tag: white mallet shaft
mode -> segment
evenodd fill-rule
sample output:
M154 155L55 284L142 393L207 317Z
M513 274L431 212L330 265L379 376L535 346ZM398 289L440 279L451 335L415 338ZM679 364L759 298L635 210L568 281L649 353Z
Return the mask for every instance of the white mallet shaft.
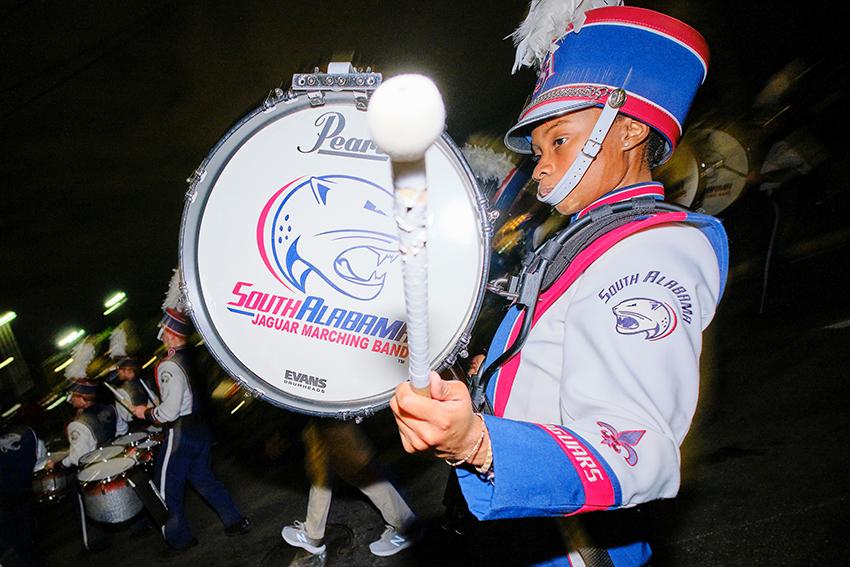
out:
M427 241L427 183L425 161L425 153L443 131L445 122L445 108L439 91L430 79L421 75L401 75L385 81L373 94L370 100L367 118L373 141L384 152L391 157L395 193L395 216L399 232L399 248L402 257L409 353L409 377L414 390L423 395L429 396L430 361L428 328Z

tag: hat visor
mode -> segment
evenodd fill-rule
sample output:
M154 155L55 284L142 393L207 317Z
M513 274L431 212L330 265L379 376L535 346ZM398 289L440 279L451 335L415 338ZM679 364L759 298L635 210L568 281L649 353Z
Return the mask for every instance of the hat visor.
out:
M505 146L516 153L527 154L532 154L530 135L532 130L541 122L576 111L596 106L603 106L599 102L584 100L573 100L568 102L561 101L548 104L540 104L524 115L506 134L504 140Z

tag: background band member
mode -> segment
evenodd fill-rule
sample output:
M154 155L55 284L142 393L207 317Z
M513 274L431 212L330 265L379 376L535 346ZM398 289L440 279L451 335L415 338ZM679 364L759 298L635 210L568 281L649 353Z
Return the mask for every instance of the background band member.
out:
M386 524L386 528L381 537L369 546L372 553L378 556L391 556L414 544L418 535L414 530L416 516L394 486L384 476L374 462L375 450L358 426L352 422L313 419L306 428L303 435L307 451L306 466L311 483L305 522L296 521L293 525L283 527L281 534L285 541L293 546L302 548L313 554L321 554L327 549L324 541L326 524L331 504L334 472L363 492L380 511Z
M37 436L33 429L23 423L11 423L8 428L0 432L0 565L7 565L11 567L36 565L33 555L34 539L34 521L32 507L33 470L38 459L44 458L46 452L44 444Z
M495 374L486 391L494 415L473 414L466 385L432 376L430 399L414 394L408 382L399 386L391 403L406 450L429 452L457 467L460 487L471 512L480 520L557 517L553 538L541 543L541 533L522 532L523 523L512 524L511 555L527 563L644 565L651 555L647 543L605 523L620 518L613 511L579 520L581 513L631 507L650 500L676 496L680 483L680 444L688 431L697 401L702 333L713 317L725 283L728 254L725 233L716 219L682 211L643 216L598 238L539 296L529 335L521 351ZM699 33L676 19L648 10L615 6L571 14L568 2L534 1L530 15L519 31L518 66L538 59L539 79L530 101L506 137L506 145L515 151L535 154L538 198L574 220L603 214L605 205L641 198L643 202L663 198L663 186L652 181L651 168L672 153L691 102L707 71L708 49ZM509 347L524 316L514 307L508 314L491 342L485 368Z
M197 544L188 524L184 509L185 487L187 480L216 511L225 527L226 535L237 535L247 533L251 526L247 518L241 515L224 486L215 477L211 469L211 452L212 434L207 421L207 401L206 390L196 369L194 352L186 342L192 328L187 318L178 308L179 289L176 271L164 307L164 315L160 324L160 338L169 353L156 366L155 375L161 402L157 407L135 406L134 413L137 417L165 427L168 432L156 459L155 477L170 514L162 532L167 545L163 555L170 556L178 554Z
M85 369L94 357L95 351L93 345L84 341L74 351L72 355L74 361L66 370L65 376L69 381L69 401L76 410L75 418L66 426L66 433L70 445L68 456L61 461L61 466L70 467L78 465L80 457L98 448L109 444L116 436L118 417L113 406L97 403L98 383L88 380Z
M81 457L98 448L109 444L115 437L117 415L113 406L97 403L98 384L86 378L86 368L94 357L94 346L87 342L82 342L74 351L72 355L74 362L66 370L66 377L70 380L69 393L69 401L76 410L75 418L66 426L66 433L69 443L69 454L62 461L55 463L48 461L48 468L53 467L69 468L78 466ZM82 497L78 490L77 497L83 543L86 550L94 552L108 547L104 532L96 525L87 520Z
M128 355L128 336L125 328L126 322L115 328L110 336L109 356L115 361L116 367L114 373L114 377L111 381L116 398L115 409L120 418L119 427L116 433L119 437L127 433L128 427L121 427L122 422L130 423L135 418L131 411L134 406L141 405L152 405L152 388L144 383L139 373L139 363L134 357Z

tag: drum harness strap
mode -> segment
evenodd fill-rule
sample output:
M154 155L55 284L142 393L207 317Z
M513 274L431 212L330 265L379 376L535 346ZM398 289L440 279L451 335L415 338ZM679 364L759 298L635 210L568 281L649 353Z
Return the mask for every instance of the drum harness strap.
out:
M514 343L482 372L472 376L469 385L474 410L493 415L493 409L486 395L487 386L495 372L517 354L523 346L530 331L539 294L549 288L565 271L572 261L595 241L609 232L627 224L663 212L690 212L686 208L647 197L640 197L623 202L603 205L591 210L584 216L575 221L527 255L523 261L518 275L511 276L505 289L496 284L505 282L497 280L488 286L489 290L511 300L520 309L524 316L520 331Z

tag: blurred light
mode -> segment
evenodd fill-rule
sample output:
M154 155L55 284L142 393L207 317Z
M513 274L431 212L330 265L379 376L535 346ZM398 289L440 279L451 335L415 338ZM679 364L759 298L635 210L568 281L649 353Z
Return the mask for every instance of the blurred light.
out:
M70 358L67 360L59 366L54 369L54 372L57 373L63 370L67 367L73 362L73 358Z
M157 357L155 354L154 356L145 363L143 364L141 368L144 369L151 365L152 363L156 361Z
M17 403L8 410L1 415L0 414L0 418L4 418L4 419L15 413L21 406L21 404Z
M106 309L103 313L103 315L108 315L123 305L127 301L127 297L126 293L122 291L118 291L111 296L105 301L104 306Z
M204 344L204 339L201 339L201 340L196 343L195 342L195 347L198 347Z
M46 408L46 411L49 411L57 407L63 403L67 400L67 396L60 396L60 397L56 399L53 403Z
M242 400L230 413L231 413L231 415L236 413L238 410L242 408L242 407L246 402L246 400Z
M0 315L0 326L4 325L10 322L16 318L16 313L12 311L8 311Z
M11 356L1 362L0 363L0 369L4 368L10 364L14 361L14 357L11 357Z
M127 298L126 293L122 291L118 291L108 298L104 303L104 307L109 308L117 305L123 302Z
M69 332L57 340L57 345L60 349L71 345L81 338L85 335L85 331L82 329L78 329Z

